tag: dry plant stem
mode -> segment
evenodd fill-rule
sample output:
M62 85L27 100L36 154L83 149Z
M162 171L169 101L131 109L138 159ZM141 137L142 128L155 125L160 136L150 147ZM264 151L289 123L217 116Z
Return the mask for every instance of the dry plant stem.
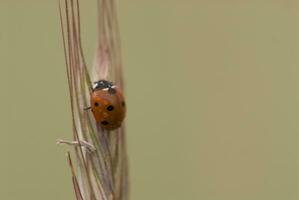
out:
M88 72L83 52L81 41L79 0L59 0L59 11L61 22L62 35L66 66L67 77L69 86L73 129L73 137L74 141L60 140L57 142L74 146L74 166L69 152L68 159L72 174L73 185L77 200L128 200L128 184L127 157L125 139L125 131L124 126L115 131L105 131L96 123L90 111L83 109L88 107L90 95L92 88L92 81L97 81L99 79L108 79L114 82L123 89L122 69L119 33L116 15L115 0L97 0L98 6L98 39L96 47L95 63L93 67L93 80L91 80Z
M76 42L71 40L73 39L71 33L73 30L73 37L76 36L74 22L73 23L73 29L71 30L69 15L69 10L68 1L65 1L65 5L66 9L65 11L67 24L67 35L68 39L67 43L69 48L68 51L69 49L68 55L67 53L64 30L62 21L61 19L62 34L63 32L64 49L66 58L67 74L69 84L69 88L71 99L74 98L74 92L72 87L74 84L74 74L70 67L76 63L76 61L72 60L75 58L73 57L72 57L74 45L76 45ZM81 159L77 159L78 164L79 166L83 166L84 168L85 173L87 173L87 168L81 147L79 150L76 148L76 155ZM76 124L75 119L73 116L73 125L74 139L77 140L78 144L81 145L79 141L78 131L77 130L75 124ZM75 102L71 101L72 115L75 116L75 112L74 103ZM88 191L90 199L95 199L95 195L92 191ZM87 175L87 182L89 189L91 186L91 182L89 177ZM79 190L81 189L74 184L75 191L77 190L81 191ZM60 7L60 16L62 20L61 7L60 5ZM71 1L72 5L72 10L73 11L73 1ZM78 59L77 55L76 57L75 56L76 60ZM74 16L73 12L72 13L73 15L71 16Z
M65 54L66 56L66 60L68 59L67 72L69 85L70 87L70 93L71 99L78 93L74 92L74 89L77 90L77 86L76 71L71 70L71 66L75 66L79 64L78 57L78 53L76 47L77 47L76 34L77 27L76 26L74 18L74 10L73 1L70 1L71 5L71 7L69 7L69 4L67 0L65 2L66 10L65 10L67 25L67 33L68 41L67 41L69 48L68 57L67 59L67 53ZM77 161L79 166L83 166L84 170L84 173L88 174L88 171L83 153L82 148L75 148L77 157L81 157ZM73 116L77 115L73 112L79 107L78 101L71 101L71 108ZM75 118L73 117L73 125L74 139L78 141L79 143L79 138L77 129L75 125ZM85 188L91 188L91 181L89 176L87 176L87 178L85 182L88 186ZM95 196L94 192L91 190L86 193L89 193L89 198L93 200ZM69 13L69 8L72 8L71 9L71 14ZM74 104L74 103L77 103L76 108ZM72 20L72 23L69 21ZM71 17L72 19L69 18ZM63 31L63 26L62 29Z

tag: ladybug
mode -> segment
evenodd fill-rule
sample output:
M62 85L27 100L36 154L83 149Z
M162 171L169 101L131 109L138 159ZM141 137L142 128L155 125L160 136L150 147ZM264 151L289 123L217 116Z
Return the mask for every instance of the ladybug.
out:
M116 129L120 127L125 117L126 111L126 107L124 98L122 90L118 87L113 84L113 83L106 80L100 80L95 83L92 91L90 100L91 106L91 110L97 123L105 130L112 130Z

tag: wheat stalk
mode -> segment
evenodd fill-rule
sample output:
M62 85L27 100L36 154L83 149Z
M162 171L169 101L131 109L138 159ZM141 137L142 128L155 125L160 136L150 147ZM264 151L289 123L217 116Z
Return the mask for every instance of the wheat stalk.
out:
M58 143L64 143L75 146L73 156L68 152L67 156L72 175L73 186L77 200L124 200L128 199L128 181L127 158L125 140L125 130L124 125L115 131L111 131L103 130L95 121L92 114L84 108L89 107L89 100L92 89L92 82L101 79L109 79L123 89L122 66L118 25L114 0L97 0L98 12L98 34L94 64L90 77L83 53L81 41L80 22L80 11L79 0L59 0L59 10L65 58L65 62L70 95L72 117L73 141L59 140Z

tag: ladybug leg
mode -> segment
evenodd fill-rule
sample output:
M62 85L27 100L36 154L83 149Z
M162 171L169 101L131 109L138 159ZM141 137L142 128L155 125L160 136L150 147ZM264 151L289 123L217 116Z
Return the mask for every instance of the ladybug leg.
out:
M84 110L88 110L91 109L91 106L84 108Z
M83 140L75 141L71 141L60 139L58 139L56 143L56 144L60 145L61 144L66 144L72 146L78 147L82 147L86 148L86 150L90 153L95 152L96 150L96 149L93 144L92 144L88 142Z

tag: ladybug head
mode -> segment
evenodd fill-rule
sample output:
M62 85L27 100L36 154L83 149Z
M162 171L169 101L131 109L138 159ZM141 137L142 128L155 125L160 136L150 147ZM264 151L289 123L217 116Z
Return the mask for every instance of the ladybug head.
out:
M111 88L113 85L113 83L106 80L101 80L94 82L94 85L93 90L101 90L107 88Z

